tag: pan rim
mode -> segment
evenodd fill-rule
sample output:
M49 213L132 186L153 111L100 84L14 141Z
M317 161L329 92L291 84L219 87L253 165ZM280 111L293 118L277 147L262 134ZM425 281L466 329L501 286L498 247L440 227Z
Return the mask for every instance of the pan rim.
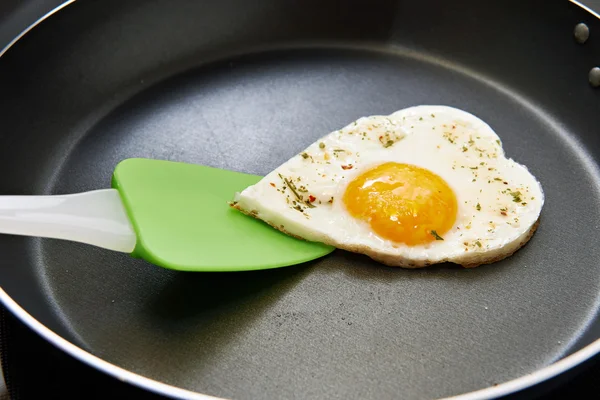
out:
M172 398L206 400L221 400L221 398L187 390L143 376L120 367L96 356L64 338L33 317L0 287L0 302L23 323L51 344L78 360L100 371L121 381L158 394ZM515 379L493 386L458 395L443 398L442 400L479 400L496 398L516 393L558 376L589 360L600 353L600 338L585 347L547 366ZM28 33L49 18L78 0L67 0L66 2L48 12L26 28L7 45L0 50L0 58L12 47ZM576 5L596 18L600 19L600 14L594 11L577 0L567 0L572 4Z

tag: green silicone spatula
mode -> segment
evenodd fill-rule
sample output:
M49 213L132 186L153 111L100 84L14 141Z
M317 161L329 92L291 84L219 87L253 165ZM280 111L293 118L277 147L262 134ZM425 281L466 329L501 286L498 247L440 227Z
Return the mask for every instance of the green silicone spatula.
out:
M43 196L0 196L0 233L52 238L81 242L116 251L125 252L159 266L171 269L187 271L236 271L266 269L292 265L312 260L328 254L335 249L324 244L305 241L288 236L255 219L236 211L228 205L235 193L259 181L260 176L183 163L145 159L127 159L118 164L113 175L112 188L69 195Z

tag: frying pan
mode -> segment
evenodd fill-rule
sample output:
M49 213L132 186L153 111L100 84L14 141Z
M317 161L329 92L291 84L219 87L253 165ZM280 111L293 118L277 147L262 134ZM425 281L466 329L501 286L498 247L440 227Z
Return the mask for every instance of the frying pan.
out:
M408 398L491 398L517 392L576 367L600 351L600 248L597 244L600 225L600 92L589 83L589 71L600 62L600 21L583 7L569 1L438 1L244 0L197 1L187 0L82 0L70 3L38 22L3 52L0 62L0 194L61 194L107 187L114 166L125 157L145 157L188 162L264 175L324 134L364 115L385 114L417 104L445 104L467 110L489 123L502 138L507 155L526 165L541 182L547 197L539 230L528 245L504 261L470 270L446 265L417 270L387 268L361 256L338 251L316 262L277 270L240 273L193 274L165 270L125 256L72 242L0 236L0 297L7 308L39 334L69 354L124 381L173 398ZM591 37L582 45L573 38L576 24L588 25Z

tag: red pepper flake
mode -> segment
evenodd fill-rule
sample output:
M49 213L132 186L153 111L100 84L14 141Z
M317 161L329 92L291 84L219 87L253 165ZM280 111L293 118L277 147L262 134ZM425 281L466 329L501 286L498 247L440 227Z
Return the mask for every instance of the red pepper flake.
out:
M272 187L276 187L275 183L271 182L270 184Z
M508 185L508 182L504 181L503 184Z
M353 165L351 164L347 165L343 165L340 167L344 170L348 170L353 168Z
M501 215L506 216L507 216L507 213L505 211L501 211Z
M309 195L309 202L311 202L311 203L315 201L316 199L317 198L312 195Z

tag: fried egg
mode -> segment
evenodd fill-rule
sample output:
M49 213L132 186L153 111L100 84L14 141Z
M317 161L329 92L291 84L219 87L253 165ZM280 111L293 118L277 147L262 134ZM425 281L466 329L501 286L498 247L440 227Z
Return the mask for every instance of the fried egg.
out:
M541 185L528 169L505 155L500 138L488 124L468 112L453 107L424 105L407 108L386 116L378 115L363 117L321 138L277 168L257 183L236 194L232 205L239 210L261 220L290 235L310 241L322 242L348 251L364 254L385 265L414 268L445 262L471 267L500 260L514 253L528 241L536 230L544 201L544 195Z

